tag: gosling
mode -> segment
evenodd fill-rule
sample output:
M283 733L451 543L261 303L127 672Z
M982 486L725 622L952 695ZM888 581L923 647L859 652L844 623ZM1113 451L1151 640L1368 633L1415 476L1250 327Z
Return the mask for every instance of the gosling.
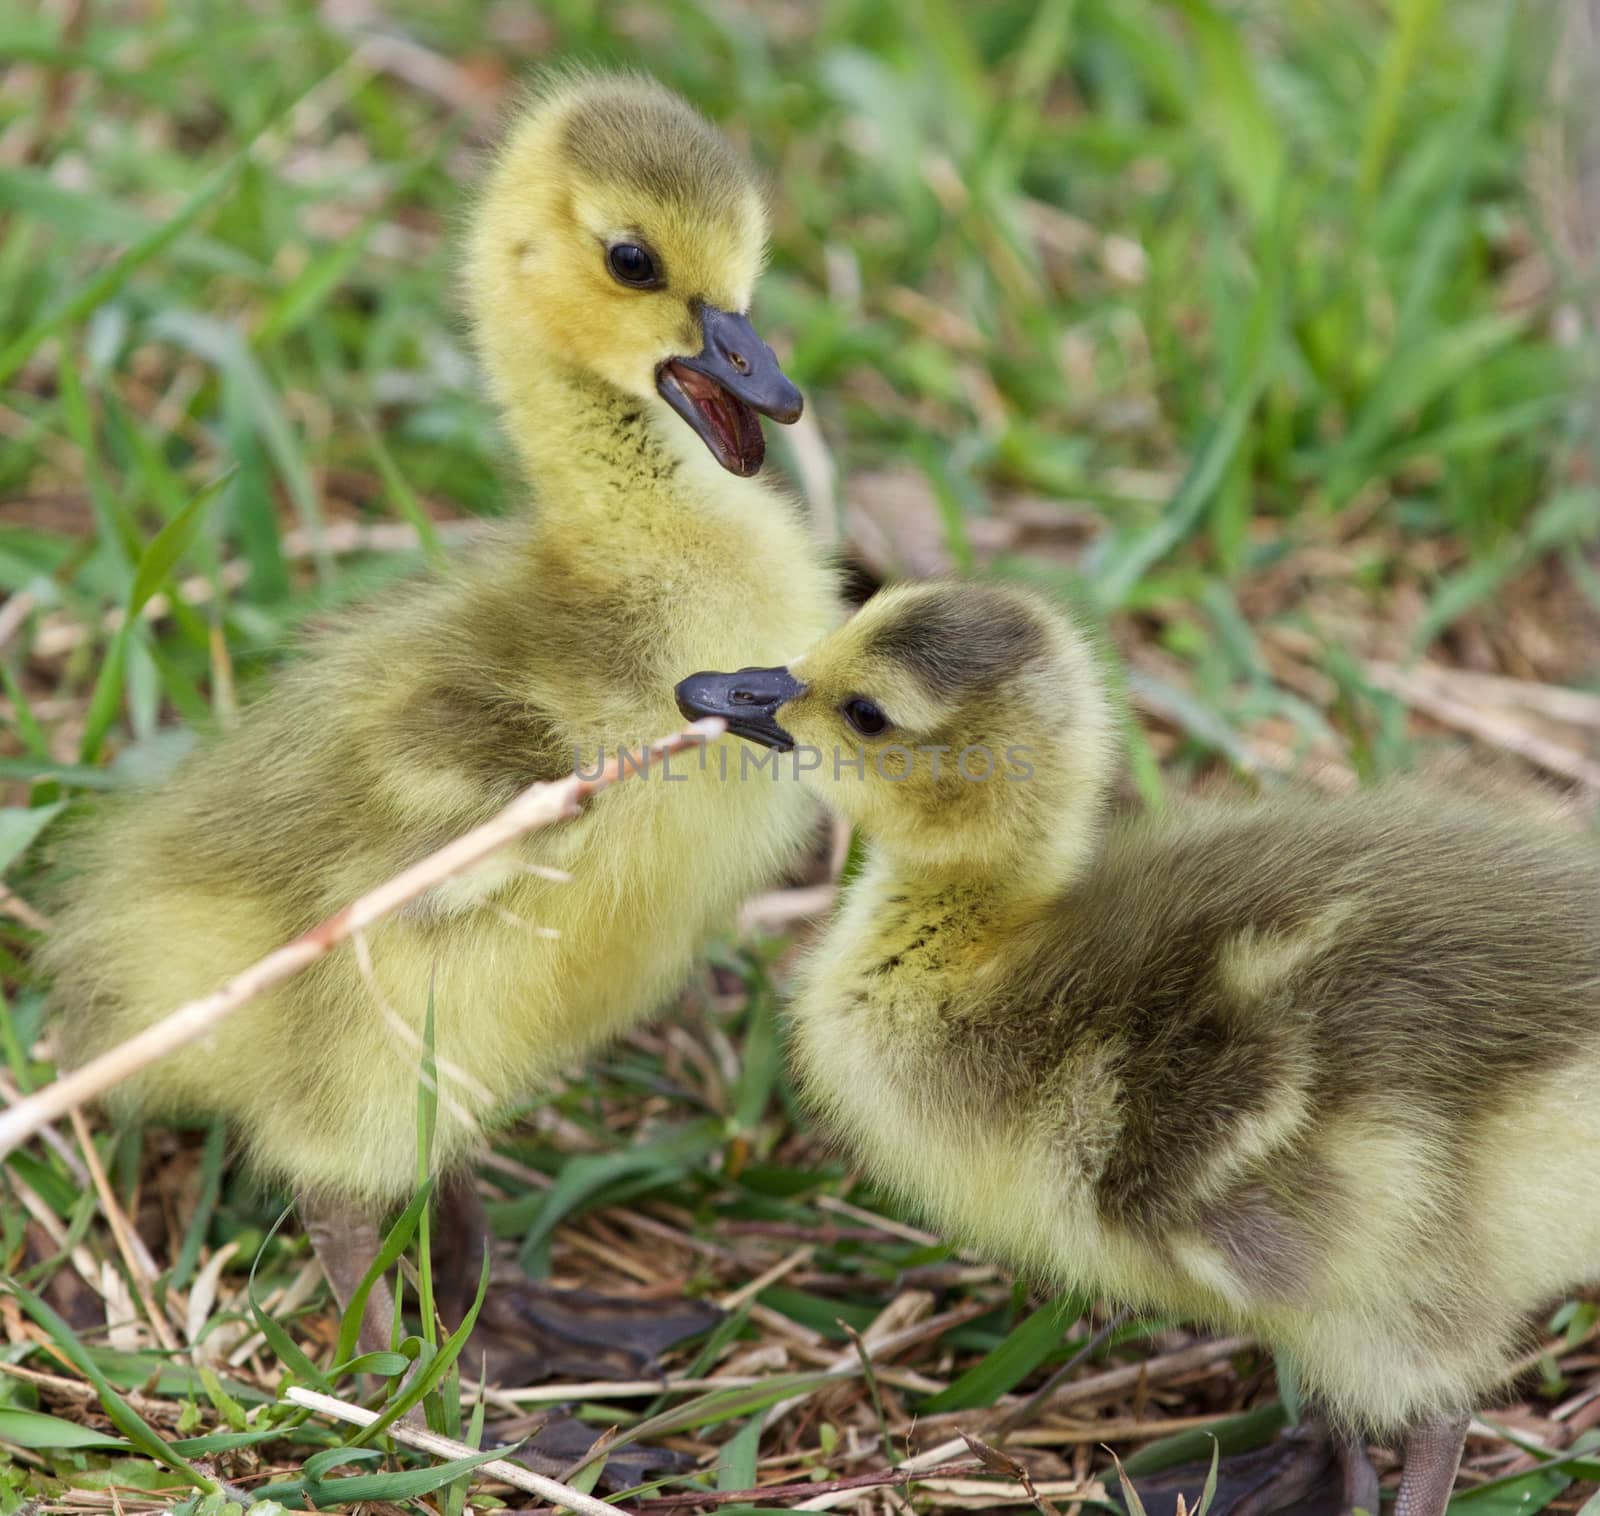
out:
M1038 1278L1255 1335L1290 1363L1343 1441L1343 1508L1377 1511L1377 1485L1358 1437L1405 1442L1397 1516L1442 1516L1450 1495L1470 1414L1512 1374L1535 1310L1600 1274L1600 850L1509 807L1405 786L1334 799L1287 795L1245 803L1197 803L1139 819L1109 820L1106 801L1118 758L1108 697L1087 637L1039 598L1008 588L939 584L887 591L789 666L692 675L677 687L683 712L725 715L739 736L793 754L794 769L867 839L864 866L801 976L791 1011L792 1058L806 1099L847 1149L950 1233Z
M640 76L565 73L545 81L512 128L472 215L467 282L481 356L531 486L532 510L476 556L366 606L314 642L234 731L200 749L166 782L94 818L63 860L72 878L48 952L67 1062L78 1062L120 1041L489 815L532 781L554 779L676 725L670 682L686 665L772 661L818 637L836 618L835 578L793 502L755 475L765 450L758 413L792 422L803 402L746 315L764 254L766 209L751 173L712 127L674 94ZM481 1137L543 1081L658 1007L683 981L706 934L795 856L812 829L813 805L792 789L724 783L712 764L671 785L636 782L605 793L580 821L506 853L366 934L370 977L352 953L336 955L114 1092L123 1116L227 1118L258 1176L291 1187L336 1296L343 1307L375 1255L381 1217L414 1189L421 1036L432 1004L441 1088L433 1160L458 1177ZM364 1315L363 1348L388 1346L393 1303L379 1288ZM470 1181L445 1187L463 1213L440 1233L482 1233Z

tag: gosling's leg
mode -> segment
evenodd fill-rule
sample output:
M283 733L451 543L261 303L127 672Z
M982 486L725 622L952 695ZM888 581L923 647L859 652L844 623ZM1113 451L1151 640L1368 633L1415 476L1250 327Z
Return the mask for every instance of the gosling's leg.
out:
M453 1331L461 1322L477 1293L484 1255L492 1243L488 1219L469 1168L460 1168L442 1177L434 1193L433 1266L435 1308L447 1330Z
M356 1290L379 1251L381 1241L376 1218L369 1213L316 1195L302 1192L297 1201L301 1219L342 1313L347 1310ZM361 1323L359 1347L363 1354L391 1349L395 1302L386 1280L380 1277L368 1294Z
M1339 1456L1343 1485L1343 1510L1346 1516L1353 1516L1363 1511L1369 1516L1380 1516L1381 1511L1379 1482L1363 1441L1347 1434L1341 1438Z
M1404 1452L1404 1468L1393 1516L1444 1516L1452 1492L1470 1418L1466 1413L1435 1413L1418 1425L1407 1439Z

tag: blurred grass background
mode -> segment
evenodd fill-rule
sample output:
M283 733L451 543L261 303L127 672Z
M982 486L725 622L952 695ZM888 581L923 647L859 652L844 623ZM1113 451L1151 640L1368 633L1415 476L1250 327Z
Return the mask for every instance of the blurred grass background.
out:
M421 566L476 518L521 508L520 490L463 338L453 241L481 154L523 71L556 55L648 68L714 115L771 177L776 232L757 322L808 395L808 420L772 448L867 587L886 577L953 570L1023 576L1088 602L1125 656L1140 722L1133 776L1145 802L1191 781L1292 775L1335 786L1418 765L1540 784L1587 816L1600 783L1600 487L1595 476L1600 278L1592 7L1497 0L1099 0L770 3L132 3L0 5L0 863L5 1095L49 1077L42 988L28 974L38 845L73 796L146 773L238 706L310 614ZM675 1282L726 1295L812 1239L790 1276L742 1302L739 1323L698 1366L815 1367L884 1307L919 1292L961 1320L914 1342L891 1383L780 1416L721 1406L685 1446L743 1488L757 1480L870 1467L881 1437L1031 1387L1070 1350L1018 1289L916 1237L788 1119L767 968L783 937L732 947L683 1009L540 1109L541 1138L509 1139L498 1170L504 1231L570 1283ZM13 1159L0 1266L79 1311L59 1327L164 1430L244 1436L247 1408L271 1399L273 1351L249 1346L241 1279L273 1208L225 1172L217 1136L97 1135L120 1205L175 1243L149 1260L158 1300L194 1300L197 1279L231 1242L198 1325L231 1389L168 1365L128 1301L94 1188L73 1148ZM104 1428L105 1400L0 1376L1 1512L66 1463L87 1510L118 1481L135 1509L175 1476L139 1453L65 1449L6 1409ZM1138 1410L1159 1422L1246 1410L1271 1400L1266 1368L1238 1353ZM1576 1508L1582 1486L1479 1442L1467 1478L1511 1477L1506 1509ZM322 1329L299 1241L277 1238L262 1256L261 1282L304 1340ZM1038 1478L1085 1478L1129 1409L1111 1398L1101 1433L1032 1448ZM1574 1307L1543 1365L1547 1401L1572 1393L1595 1313ZM0 1303L0 1366L38 1367L40 1327ZM1101 1355L1160 1354L1179 1339L1139 1329ZM601 1426L645 1414L647 1400L582 1411ZM828 1211L848 1191L868 1218Z

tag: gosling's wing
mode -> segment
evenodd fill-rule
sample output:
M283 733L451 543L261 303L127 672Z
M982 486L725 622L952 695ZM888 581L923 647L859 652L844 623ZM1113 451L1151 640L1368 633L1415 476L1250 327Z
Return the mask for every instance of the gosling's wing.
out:
M451 580L404 585L365 605L314 639L234 729L201 746L159 785L106 803L76 827L59 851L52 903L59 922L44 953L60 1004L91 1046L97 1023L124 1015L129 998L169 1005L176 986L192 981L204 988L489 815L526 784L570 773L574 753L556 712L539 698L537 645L518 666L515 626L484 624L484 569L472 566Z
M1354 1102L1387 1102L1447 1122L1463 1120L1522 1080L1564 1065L1577 1041L1600 1042L1600 851L1514 811L1396 790L1390 796L1197 808L1189 817L1121 828L1091 879L1067 898L1027 950L1017 978L1051 1032L1033 1042L1041 1079L1070 1048L1092 1044L1116 1049L1122 1129L1101 1181L1105 1206L1125 1216L1155 1217L1240 1141L1292 1135L1309 1107L1323 1112Z

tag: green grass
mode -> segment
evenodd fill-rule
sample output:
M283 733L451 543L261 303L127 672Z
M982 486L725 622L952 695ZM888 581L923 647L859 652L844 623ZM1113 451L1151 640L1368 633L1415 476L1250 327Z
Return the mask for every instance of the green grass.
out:
M757 314L807 398L837 473L836 529L874 577L944 567L1025 577L1087 598L1130 663L1136 786L1146 799L1216 771L1348 770L1362 778L1427 761L1446 740L1374 684L1370 664L1410 659L1596 690L1600 681L1574 630L1598 601L1596 270L1579 259L1570 182L1585 124L1552 95L1563 40L1555 7L1501 0L1332 0L1316 4L833 0L820 6L391 4L378 42L342 34L310 3L86 5L79 26L13 0L0 16L0 358L0 592L32 607L0 642L0 869L25 902L62 802L148 771L250 694L307 616L420 566L461 519L518 509L518 489L463 341L453 247L464 195L510 79L550 53L645 66L686 92L745 144L775 185L775 252ZM816 1254L757 1301L841 1353L914 1270L952 1268L942 1252L826 1208L851 1183L841 1164L796 1127L771 1047L772 1001L757 963L741 952L723 966L729 1004L692 990L685 1046L658 1029L629 1042L545 1110L556 1141L510 1136L497 1218L527 1259L587 1279L599 1266L571 1240L583 1226L704 1291L731 1291L811 1237ZM31 1490L116 1486L128 1511L218 1478L278 1487L287 1504L372 1498L458 1513L468 1476L423 1494L411 1458L334 1470L344 1439L272 1399L279 1368L308 1383L339 1360L324 1304L266 1310L277 1345L209 1380L156 1350L118 1351L41 1299L23 1312L66 1360L1 1329L0 1361L90 1384L93 1402L0 1374L0 1444L30 1450L0 1475L0 1513ZM1072 1349L1042 1350L1039 1302L993 1276L941 1285L940 1308L983 1306L900 1362L942 1387L922 1392L846 1369L848 1389L780 1419L729 1391L675 1418L726 1489L816 1471L858 1471L839 1439L899 1437L929 1399L936 1428L1040 1382ZM270 1301L306 1266L304 1243L269 1227L276 1207L225 1168L220 1138L96 1135L119 1200L165 1196L178 1211L156 1288L188 1292L219 1247L238 1244L205 1331L251 1322L244 1272ZM0 1256L26 1289L70 1300L75 1246L121 1265L77 1158L40 1147L10 1162L59 1234L24 1268L24 1213L3 1207ZM42 1082L43 993L26 966L36 927L0 912L0 1054L14 1086ZM1244 1412L1268 1395L1242 1361L1233 1380L1159 1402L1153 1415ZM1509 1492L1507 1510L1578 1501L1565 1471L1540 1471ZM362 552L324 528L403 525L415 546ZM582 1407L597 1429L679 1411L644 1399ZM481 1434L486 1412L432 1389L435 1424ZM784 1340L758 1311L731 1330L737 1351ZM779 431L773 455L810 486L815 458ZM414 1386L444 1344L427 1334L403 1342ZM1122 1332L1106 1351L1118 1361L1153 1352L1146 1333ZM1553 1386L1584 1332L1548 1361ZM641 1215L687 1242L627 1229Z

